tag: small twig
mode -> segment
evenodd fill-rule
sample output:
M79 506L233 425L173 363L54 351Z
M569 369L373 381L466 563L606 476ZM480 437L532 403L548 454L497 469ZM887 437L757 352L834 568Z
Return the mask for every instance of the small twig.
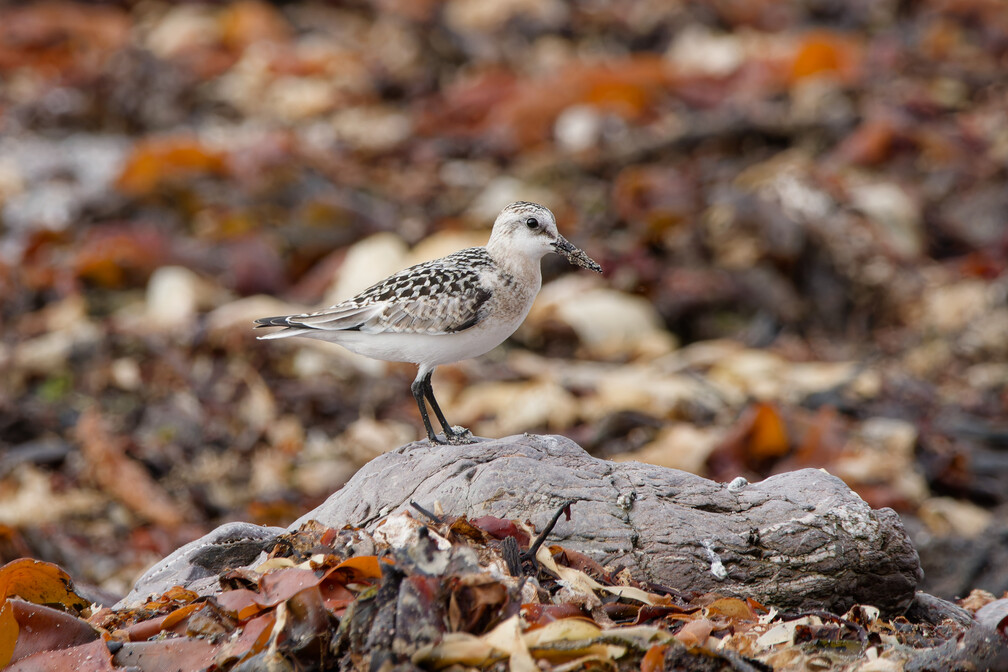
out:
M551 533L558 521L560 516L566 511L569 519L570 515L569 508L576 500L568 500L558 509L551 520L536 539L527 551L521 554L522 560L534 560L539 549L544 542L547 536Z
M524 576L524 572L522 566L521 553L518 546L517 541L514 536L507 536L501 542L501 549L502 555L507 567L509 574L514 577Z
M420 513L425 516L431 520L437 525L441 525L443 521L440 517L433 513L425 509L416 502L411 500L410 505Z

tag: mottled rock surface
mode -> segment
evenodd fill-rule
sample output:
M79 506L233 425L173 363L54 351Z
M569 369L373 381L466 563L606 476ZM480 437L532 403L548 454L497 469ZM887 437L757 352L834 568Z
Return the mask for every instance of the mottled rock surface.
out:
M412 500L431 511L438 502L447 515L492 516L531 521L541 529L563 502L573 500L571 521L561 518L549 541L586 553L613 569L628 567L635 577L680 590L709 591L751 597L782 608L827 608L841 612L854 603L874 604L887 612L901 611L912 601L921 573L918 557L896 513L889 509L874 510L839 479L820 470L808 469L776 475L758 483L717 483L686 472L634 462L617 463L594 458L565 437L523 435L459 446L430 446L426 441L409 444L372 460L326 502L291 525L292 530L313 519L333 528L352 524L372 531L387 514L408 509ZM140 600L190 563L178 551L146 574L124 602Z

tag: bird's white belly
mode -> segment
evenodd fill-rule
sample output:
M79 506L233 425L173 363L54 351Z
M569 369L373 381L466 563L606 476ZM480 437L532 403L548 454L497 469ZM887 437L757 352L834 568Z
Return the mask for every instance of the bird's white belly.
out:
M447 334L366 333L353 331L329 332L325 340L333 341L356 353L379 360L407 362L436 366L482 355L506 340L520 325L524 315L522 319L506 322L487 320L491 324L478 325L462 332ZM301 335L310 336L316 335L307 333Z

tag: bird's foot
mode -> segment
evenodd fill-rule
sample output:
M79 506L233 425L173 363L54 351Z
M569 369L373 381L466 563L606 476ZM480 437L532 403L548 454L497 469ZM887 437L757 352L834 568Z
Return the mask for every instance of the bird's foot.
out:
M475 439L471 431L461 426L453 426L450 431L446 431L445 434L446 442L451 445L466 445L475 443Z

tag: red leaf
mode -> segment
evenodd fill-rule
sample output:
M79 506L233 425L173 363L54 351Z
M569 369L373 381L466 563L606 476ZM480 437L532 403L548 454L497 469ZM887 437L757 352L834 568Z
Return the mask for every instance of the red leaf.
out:
M10 598L4 605L3 610L9 609L18 627L17 641L11 657L13 663L42 652L50 652L77 646L99 638L99 632L85 621L72 615L54 608ZM11 622L4 617L3 628L8 629Z
M522 618L529 623L530 629L537 629L557 620L576 617L584 617L584 613L579 606L567 603L555 605L551 604L531 603L522 604L521 611Z
M113 661L117 666L138 668L143 671L174 670L202 670L211 666L223 645L212 644L206 640L189 638L172 638L162 640L139 642L128 642L113 656Z
M39 652L29 657L24 658L4 669L5 672L65 672L69 671L90 672L115 672L112 663L112 656L104 640L96 639L87 643L58 650L50 650Z
M507 537L514 537L520 547L527 547L530 542L530 538L529 534L517 526L514 521L507 520L492 516L485 516L469 521L472 525L486 532L497 539L503 539Z

